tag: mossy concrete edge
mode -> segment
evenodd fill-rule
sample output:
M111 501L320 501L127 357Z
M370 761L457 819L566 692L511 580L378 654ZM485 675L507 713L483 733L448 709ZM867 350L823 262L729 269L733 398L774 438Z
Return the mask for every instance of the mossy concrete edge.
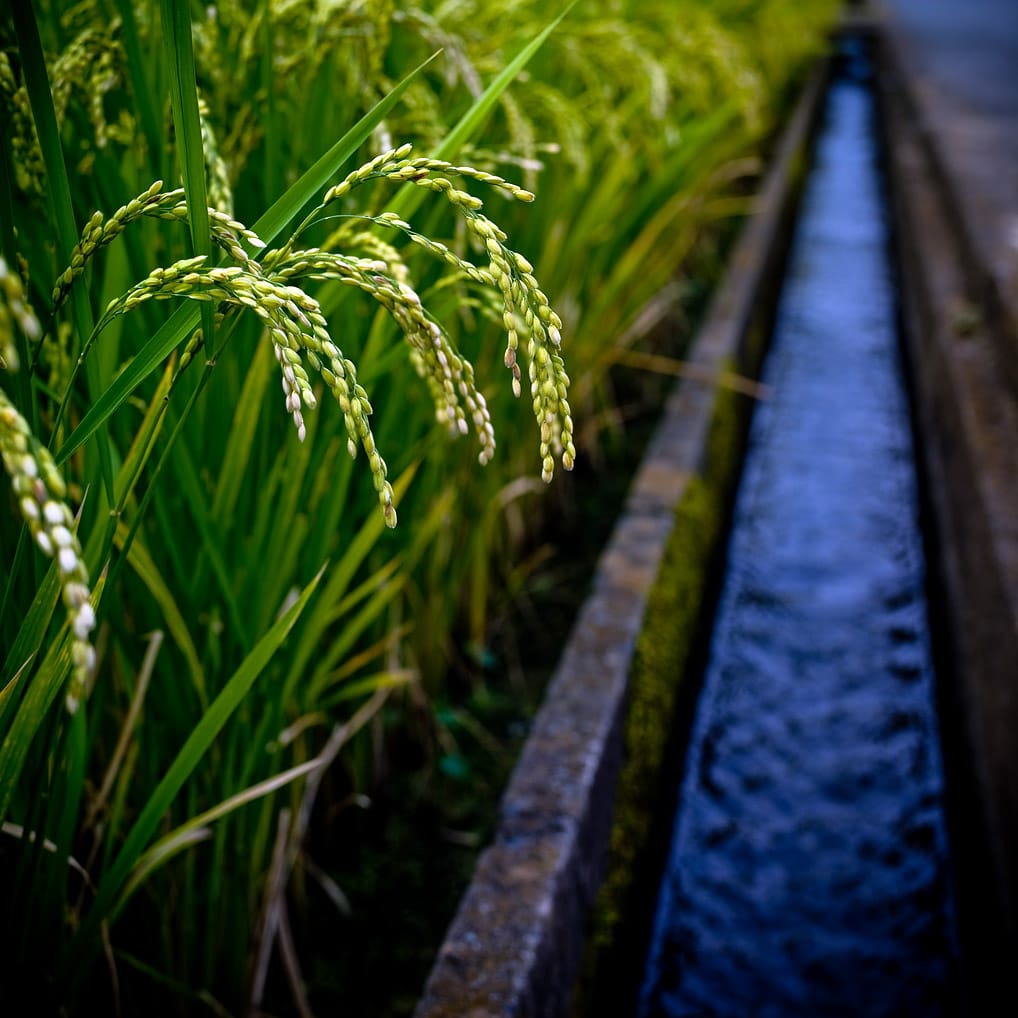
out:
M682 707L696 697L698 635L711 603L709 578L720 552L730 500L737 479L748 415L746 401L729 391L719 390L712 414L708 457L702 474L691 479L677 508L658 575L651 590L630 671L629 702L624 725L624 761L619 778L606 872L592 915L573 1013L586 1016L619 1015L631 1012L642 957L646 898L653 894L658 880L653 848L661 837L661 808L676 780L669 761L686 734Z
M567 1015L583 953L590 912L603 880L623 759L623 737L632 671L647 623L652 591L659 604L664 587L681 571L666 563L683 541L674 533L704 496L706 478L722 476L726 469L711 460L718 452L718 410L732 405L731 394L687 378L673 392L633 484L623 512L598 563L592 592L584 604L504 796L494 842L481 856L415 1012L415 1018L546 1018ZM729 260L728 268L688 357L706 377L755 372L760 349L760 319L773 304L794 209L829 72L827 59L818 63L783 134L751 216ZM710 548L699 547L696 571L702 592ZM696 542L713 544L720 528L708 526Z

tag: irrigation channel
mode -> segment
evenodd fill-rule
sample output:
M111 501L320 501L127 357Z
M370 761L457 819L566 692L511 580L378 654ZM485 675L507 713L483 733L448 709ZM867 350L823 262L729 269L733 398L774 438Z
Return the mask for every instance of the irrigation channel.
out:
M671 850L660 892L638 1012L641 1018L808 1016L937 1016L958 1011L957 957L923 550L909 405L899 360L895 287L867 57L861 46L849 39L832 83L799 218L763 380L772 394L756 409L735 509L724 580L680 789Z

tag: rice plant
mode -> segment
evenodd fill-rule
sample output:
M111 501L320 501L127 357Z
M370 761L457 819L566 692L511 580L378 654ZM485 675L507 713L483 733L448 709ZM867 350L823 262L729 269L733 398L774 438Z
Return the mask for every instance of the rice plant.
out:
M257 1008L275 981L286 985L298 1011L308 1003L291 913L308 893L343 902L307 839L318 799L364 790L373 778L365 734L393 704L393 723L449 694L448 666L485 639L489 606L519 547L515 516L541 517L535 493L582 452L578 426L611 402L611 351L636 342L682 298L675 281L720 219L738 209L747 172L780 107L777 100L819 41L833 4L581 2L555 21L539 3L241 0L206 5L89 0L11 5L0 20L0 450L5 477L0 518L0 850L4 915L2 995L32 990L41 1010L136 1009L160 988L179 1010Z

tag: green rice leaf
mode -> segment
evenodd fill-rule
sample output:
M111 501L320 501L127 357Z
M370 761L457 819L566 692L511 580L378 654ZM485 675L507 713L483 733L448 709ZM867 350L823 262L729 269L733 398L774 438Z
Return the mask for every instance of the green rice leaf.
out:
M435 158L452 159L466 141L476 133L505 90L536 54L579 0L572 0L560 14L552 21L529 43L506 66L492 81L482 94L443 140L434 153Z
M220 731L247 695L306 607L324 572L324 566L291 607L256 644L203 715L171 764L128 834L119 853L99 885L95 899L65 954L63 967L71 971L84 966L99 943L98 931L101 923L112 920L123 903L122 893L164 815L187 780L204 758Z
M169 363L155 391L122 466L117 474L116 493L118 511L123 511L141 475L143 468L150 458L157 438L161 432L165 418L166 400L172 386L173 364Z
M198 654L183 616L177 605L170 587L161 575L151 555L138 539L131 543L127 558L131 567L148 590L161 610L166 627L185 660L191 680L203 709L209 704L204 672ZM122 522L117 529L115 539L117 546L123 548L128 532L128 527Z
M319 159L254 225L253 230L267 245L272 243L310 200L327 185L341 167L361 146L417 77L436 58L435 54L412 71ZM199 324L200 310L189 301L174 313L147 343L130 364L98 397L78 425L55 454L57 464L64 462L86 441L93 436L130 395Z
M572 0L563 11L517 54L491 82L446 136L433 153L433 158L452 160L464 144L478 132L504 92L535 55L579 0ZM412 214L425 198L425 193L412 185L405 185L388 208L405 218Z
M419 678L417 672L409 669L387 669L344 684L334 693L321 699L322 706L332 708L343 702L368 696L382 689L391 689L404 687L413 683ZM333 682L323 682L322 687L323 691L331 686Z
M322 767L322 760L315 758L247 788L192 818L158 841L140 857L123 891L118 907L122 907L137 888L153 872L165 864L179 852L209 837L208 825L228 815L237 809L266 796L307 774Z
M244 480L250 469L256 427L261 414L263 399L274 366L269 344L259 344L252 357L235 410L226 447L228 453L224 456L219 473L211 512L214 519L230 519L236 506Z
M138 107L140 123L148 146L150 159L157 159L160 146L160 126L157 111L158 103L151 88L145 58L139 36L134 7L130 0L117 0L116 4L122 23L122 39L133 86L133 93Z
M193 254L209 256L212 251L201 127L198 103L189 3L182 3L177 0L161 0L160 9L165 58L169 70L171 101L178 157L181 167L187 204ZM213 348L214 310L211 304L202 301L199 311L204 339L209 348Z
M12 14L18 41L24 76L45 168L57 248L61 264L69 264L79 233L75 219L69 182L38 28L32 3L17 3L12 6ZM87 289L83 277L79 276L73 283L73 312L79 340L83 344L93 333L93 322ZM113 487L112 462L109 446L102 442L99 447L101 473L106 494L111 498ZM91 399L98 399L103 388L97 360L93 358L86 361L86 377Z
M37 673L28 684L24 696L0 746L0 819L5 817L29 752L29 748L71 669L69 630L65 626L59 639L54 639Z
M2 672L6 678L12 677L13 673L22 669L26 662L40 651L54 611L59 599L61 588L59 567L53 562L48 569L45 576L19 629L14 643L7 652Z

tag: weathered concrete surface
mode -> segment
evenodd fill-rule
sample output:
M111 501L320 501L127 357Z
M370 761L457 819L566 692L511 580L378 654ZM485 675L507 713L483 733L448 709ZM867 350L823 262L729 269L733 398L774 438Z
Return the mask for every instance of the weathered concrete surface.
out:
M885 32L908 83L917 128L931 156L933 171L938 177L945 211L962 251L966 281L1000 346L1001 365L1018 394L1018 9L1013 0L884 0Z
M990 4L896 3L893 16L882 31L879 84L884 110L891 186L902 266L904 315L926 476L955 663L953 706L961 716L942 718L946 739L956 730L960 742L953 755L971 761L975 794L965 810L969 824L955 826L963 961L970 968L966 988L972 1015L1018 1014L1018 993L1009 972L1018 956L1018 511L1018 408L1014 386L1018 356L1014 330L1018 212L1018 46L1018 16L1005 29L986 14ZM1014 48L1008 70L988 83L979 79L1009 46Z
M566 1014L582 953L586 919L601 881L612 822L613 800L622 757L622 727L630 668L652 588L660 569L678 507L691 481L707 467L711 423L717 399L716 389L686 380L674 392L632 488L626 508L599 563L592 593L584 606L504 798L495 842L482 856L415 1013L417 1018L549 1018ZM754 324L769 302L791 213L793 187L804 166L807 141L817 116L823 76L819 70L807 89L781 145L755 212L733 255L730 272L717 295L689 358L711 375L723 374L732 364L745 371L754 346Z

